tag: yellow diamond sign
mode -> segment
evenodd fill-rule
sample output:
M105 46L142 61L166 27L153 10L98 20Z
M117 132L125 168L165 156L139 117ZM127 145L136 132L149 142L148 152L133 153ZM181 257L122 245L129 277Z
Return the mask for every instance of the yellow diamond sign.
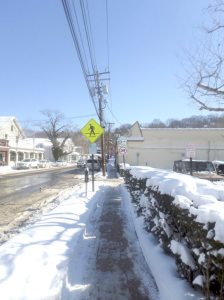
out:
M90 119L85 126L81 129L81 133L92 143L94 143L104 132L104 128L101 127L94 119Z

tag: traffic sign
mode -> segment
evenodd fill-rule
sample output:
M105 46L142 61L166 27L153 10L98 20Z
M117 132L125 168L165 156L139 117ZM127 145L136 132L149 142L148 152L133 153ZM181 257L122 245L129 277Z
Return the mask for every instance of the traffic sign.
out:
M127 154L127 148L125 147L120 147L119 150L118 150L120 155L124 155Z
M118 147L123 147L121 146L126 147L127 143L127 137L124 137L122 136L118 138L117 141Z
M94 119L90 119L82 129L81 128L81 133L92 143L94 143L104 132L104 128L101 127Z
M96 154L97 152L97 144L95 143L93 143L89 145L89 154Z
M196 152L195 145L193 144L189 144L187 145L186 146L186 157L189 158L195 158L196 154Z

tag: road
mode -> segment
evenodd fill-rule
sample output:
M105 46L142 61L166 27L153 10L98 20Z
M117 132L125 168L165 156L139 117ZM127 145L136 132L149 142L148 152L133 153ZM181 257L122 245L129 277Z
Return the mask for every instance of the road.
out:
M0 197L0 244L5 241L20 230L20 227L24 225L28 220L55 201L57 197L62 189L71 189L71 193L73 187L84 180L83 170L78 169L74 167L64 169L64 168L57 169L41 170L26 172L14 175L3 175L0 181L0 188L1 192Z

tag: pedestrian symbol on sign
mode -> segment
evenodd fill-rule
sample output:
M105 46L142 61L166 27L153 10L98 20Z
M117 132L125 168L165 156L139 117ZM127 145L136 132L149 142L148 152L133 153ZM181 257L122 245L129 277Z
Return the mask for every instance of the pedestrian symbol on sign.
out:
M100 124L99 124L93 119L92 119L88 121L85 126L81 129L81 133L92 143L94 143L104 132L104 128L102 128Z
M89 124L89 132L90 130L89 136L92 136L92 133L95 137L95 127L91 124Z

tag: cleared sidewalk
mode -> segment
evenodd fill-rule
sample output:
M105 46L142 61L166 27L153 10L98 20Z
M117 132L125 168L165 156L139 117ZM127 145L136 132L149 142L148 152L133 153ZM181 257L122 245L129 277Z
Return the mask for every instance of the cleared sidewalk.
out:
M158 293L156 285L144 258L128 211L128 207L122 196L122 189L120 185L121 180L112 180L110 185L105 187L100 191L100 195L94 211L89 218L85 231L85 235L81 237L74 250L73 262L69 264L70 268L68 273L67 284L70 288L69 295L69 299L94 300L94 299L101 300L153 300L158 299ZM111 170L110 174L108 174L108 178L112 178L117 175L115 170ZM73 298L70 289L74 289Z

